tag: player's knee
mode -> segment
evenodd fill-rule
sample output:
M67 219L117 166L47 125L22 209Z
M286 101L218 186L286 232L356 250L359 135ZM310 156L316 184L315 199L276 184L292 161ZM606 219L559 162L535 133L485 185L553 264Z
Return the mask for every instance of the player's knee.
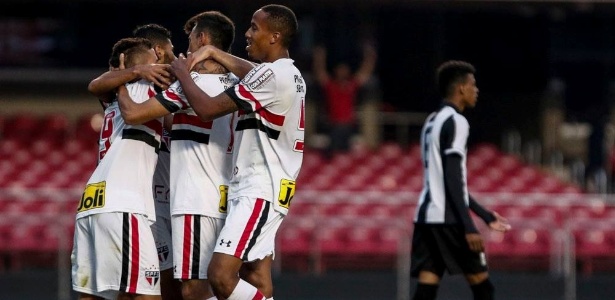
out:
M228 272L221 268L209 268L207 274L208 272L208 280L214 292L217 296L222 295L227 296L231 294L238 279L237 274L232 274Z
M196 299L202 299L206 294L208 288L205 282L201 282L198 280L187 280L182 283L182 288L181 290L182 294L182 298L187 300Z
M474 300L490 300L494 299L494 287L489 278L488 278L477 284L471 286L472 291L474 296Z

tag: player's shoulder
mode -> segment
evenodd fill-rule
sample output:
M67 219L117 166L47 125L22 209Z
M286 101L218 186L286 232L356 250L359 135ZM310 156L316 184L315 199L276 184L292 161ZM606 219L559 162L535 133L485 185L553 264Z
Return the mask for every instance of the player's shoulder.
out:
M283 72L301 73L298 69L294 64L294 60L289 58L282 58L270 63L272 68L276 71Z

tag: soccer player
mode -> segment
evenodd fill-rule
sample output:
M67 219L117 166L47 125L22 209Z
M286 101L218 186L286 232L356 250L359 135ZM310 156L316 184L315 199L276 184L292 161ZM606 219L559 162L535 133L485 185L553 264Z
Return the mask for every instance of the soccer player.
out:
M122 122L111 124L112 119L106 119L104 130L111 131L110 136L116 136L112 147L108 148L88 181L78 206L72 255L72 284L80 299L115 299L119 297L146 299L160 299L159 264L154 240L150 226L155 220L155 215L152 188L152 179L158 156L162 126L161 118L139 126L126 125ZM127 66L132 67L136 64L152 64L156 62L157 57L150 41L142 38L123 38L114 45L110 62L111 66L115 68L119 67L119 55L124 54L128 57ZM128 84L129 92L136 101L143 101L155 93L153 84L144 80ZM151 176L142 177L143 173Z
M181 283L173 278L173 260L171 230L171 221L169 201L169 168L170 164L169 143L169 137L170 125L165 125L169 130L163 130L162 141L153 180L153 192L155 203L156 221L152 226L152 230L156 244L161 272L161 293L163 299L181 299ZM112 100L111 104L106 100L100 100L104 107L110 104L112 111L105 113L105 126L101 132L100 146L102 154L109 148L114 137L105 137L106 133L111 133L109 125L124 123L115 96L115 92L118 87L133 80L126 76L124 63L125 55L119 55L119 67L105 73L93 80L90 86L92 93ZM171 41L172 34L168 29L158 24L152 23L138 26L133 30L133 36L148 39L152 44L157 57L156 64L148 65L134 65L133 69L145 68L145 75L157 71L159 66L167 66L175 58L173 45ZM165 117L165 124L172 124L173 115L169 114ZM113 95L113 99L104 95Z
M414 220L414 230L411 255L411 276L419 279L413 300L435 299L440 280L446 269L451 274L464 274L476 300L494 299L494 288L488 277L483 241L470 215L470 210L477 214L491 229L504 232L510 229L510 225L498 213L488 211L481 206L469 195L467 187L466 156L469 127L468 121L461 113L467 108L473 108L476 104L479 90L476 85L475 69L471 64L461 61L447 61L437 68L437 85L443 101L439 110L429 115L426 120L421 132L421 144L424 173L424 186L419 199L419 203Z
M185 94L196 114L204 120L212 120L239 110L239 119L235 129L235 148L233 152L233 175L229 187L227 219L218 239L208 270L208 276L215 295L220 299L272 299L273 291L271 271L276 233L290 206L303 157L304 137L304 104L306 92L306 85L301 74L290 59L288 48L298 26L294 12L285 5L266 5L257 10L253 15L250 26L246 33L248 56L262 63L254 67L252 63L210 46L203 47L185 59L182 55L172 63L174 74L181 83ZM244 79L240 82L216 96L205 94L192 81L189 70L196 62L214 60Z
M164 116L164 123L160 149L156 169L154 173L153 184L156 215L156 221L151 227L156 244L160 266L161 274L161 294L163 300L173 300L182 299L181 292L181 282L174 279L173 274L172 232L170 206L170 130L173 118L173 114L168 114ZM168 29L158 24L151 23L136 27L133 31L133 36L146 38L152 42L155 51L158 57L157 64L170 64L176 57L174 53L174 47L171 40L172 34ZM156 87L159 92L166 84L162 84Z
M218 233L222 228L226 216L228 183L232 172L231 161L234 141L232 128L237 119L236 114L230 114L213 121L202 121L194 112L183 95L181 87L177 81L168 89L140 104L136 104L124 93L126 89L120 89L119 98L122 113L128 122L140 123L173 112L174 114L171 136L171 205L173 240L173 256L175 260L174 277L182 281L182 293L184 299L200 299L215 298L207 281L207 267L211 258ZM195 51L203 45L211 44L229 51L234 38L235 24L227 17L218 11L206 11L191 17L185 24L184 29L189 38L189 51ZM214 61L205 61L197 65L191 75L191 81L206 93L216 95L238 82L238 78Z

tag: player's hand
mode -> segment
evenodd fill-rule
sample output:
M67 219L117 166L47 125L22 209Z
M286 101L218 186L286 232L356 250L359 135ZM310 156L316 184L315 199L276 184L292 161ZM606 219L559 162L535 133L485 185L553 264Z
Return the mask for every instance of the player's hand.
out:
M196 51L192 53L188 53L187 62L188 65L190 70L198 63L211 57L216 48L210 45L206 45L201 47Z
M136 72L140 78L144 79L153 83L163 89L167 89L174 80L174 78L171 72L171 66L167 64L148 64L144 65L137 65L134 67Z
M182 73L183 74L190 74L190 71L192 67L189 65L189 59L188 59L181 53L180 53L178 58L174 60L171 64L171 70L176 77L180 77ZM190 53L188 55L190 58Z
M505 232L511 229L511 226L506 218L502 217L501 215L496 212L492 212L496 219L496 220L490 223L489 222L489 227L493 230L501 232Z
M483 241L479 233L466 233L466 240L468 244L470 249L474 252L480 252L484 251L484 246Z
M119 60L119 67L115 68L117 67L110 66L109 68L109 71L116 71L125 69L125 55L124 53L120 53Z

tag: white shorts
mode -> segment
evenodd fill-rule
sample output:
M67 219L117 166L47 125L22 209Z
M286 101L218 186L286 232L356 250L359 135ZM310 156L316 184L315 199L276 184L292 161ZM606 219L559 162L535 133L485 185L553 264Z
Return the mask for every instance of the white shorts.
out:
M211 260L217 237L225 223L224 219L200 215L195 215L188 214L184 215L176 215L172 216L173 257L175 257L174 278L182 280L197 279L207 279L207 269Z
M262 259L275 253L275 239L276 233L285 216L274 210L271 202L265 200L245 197L239 197L228 201L229 208L226 223L220 234L214 251L234 256L246 262L249 262Z
M71 257L72 267L72 286L75 291L108 299L115 299L120 292L148 295L160 295L160 286L159 281L160 275L158 259L155 245L148 218L144 215L121 212L93 214L76 220L74 239L74 244Z
M173 253L172 249L171 224L171 220L167 218L162 217L158 215L155 223L151 225L151 228L156 246L157 250L160 268L161 272L162 271L173 268Z

